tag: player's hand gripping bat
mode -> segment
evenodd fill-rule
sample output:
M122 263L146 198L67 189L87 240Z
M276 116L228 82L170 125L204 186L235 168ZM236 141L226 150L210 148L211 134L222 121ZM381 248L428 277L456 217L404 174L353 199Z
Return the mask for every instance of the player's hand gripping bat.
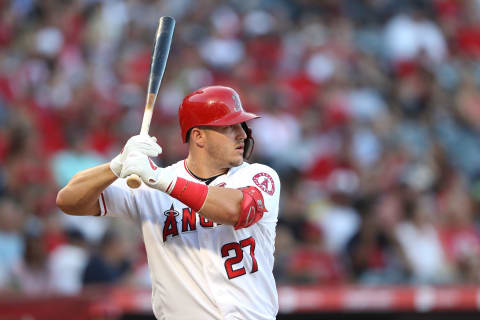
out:
M165 70L170 48L175 25L175 21L173 17L164 16L159 19L151 60L147 95L144 114L140 134L148 134L153 112L153 110L161 81ZM141 180L137 175L133 174L127 178L127 185L131 188L138 188L141 184Z

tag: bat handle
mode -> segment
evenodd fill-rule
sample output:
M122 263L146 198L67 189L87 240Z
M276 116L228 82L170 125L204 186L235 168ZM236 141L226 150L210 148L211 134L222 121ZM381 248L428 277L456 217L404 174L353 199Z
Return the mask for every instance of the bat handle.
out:
M149 128L153 112L153 107L155 102L156 96L155 94L148 94L147 97L147 101L141 128L140 134L143 134L148 135ZM138 188L142 184L142 180L141 179L138 175L134 174L133 174L127 177L127 184L130 188L134 189Z
M138 188L142 184L142 180L141 179L138 175L134 174L133 174L127 177L127 184L130 188L134 189Z
M142 183L142 181L140 177L136 174L132 174L127 177L127 184L131 189L135 189L139 187ZM147 133L141 132L140 134L149 134ZM144 131L143 129L142 131Z

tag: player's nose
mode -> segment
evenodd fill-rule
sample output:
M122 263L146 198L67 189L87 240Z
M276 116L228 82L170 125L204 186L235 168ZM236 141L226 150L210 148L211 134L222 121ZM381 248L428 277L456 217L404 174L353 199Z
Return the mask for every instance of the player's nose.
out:
M241 125L242 124L235 124L234 126L237 139L242 140L246 139L247 137L247 135L245 131Z

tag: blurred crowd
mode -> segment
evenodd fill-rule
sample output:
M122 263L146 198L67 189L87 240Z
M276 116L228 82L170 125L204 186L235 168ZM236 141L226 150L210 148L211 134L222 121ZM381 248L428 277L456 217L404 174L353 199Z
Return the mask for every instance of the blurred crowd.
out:
M166 166L184 157L187 150L180 137L176 111L184 95L200 87L219 83L237 89L247 110L261 114L262 118L251 122L256 142L253 161L265 163L277 169L283 185L277 233L275 274L278 284L306 284L329 285L352 284L386 285L405 284L480 284L480 0L441 0L421 1L403 0L167 0L12 0L0 2L0 289L33 294L57 293L75 294L87 285L110 284L149 287L149 278L142 238L129 221L94 217L74 217L61 214L55 204L56 193L77 171L111 160L129 137L138 133L143 111L154 32L160 15L172 15L177 21L172 48L149 134L156 136L165 151L156 161Z

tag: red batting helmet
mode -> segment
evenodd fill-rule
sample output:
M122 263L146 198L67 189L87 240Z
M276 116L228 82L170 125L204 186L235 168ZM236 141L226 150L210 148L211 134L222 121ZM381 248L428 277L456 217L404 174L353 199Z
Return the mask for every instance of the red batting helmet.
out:
M241 123L247 135L244 155L247 159L253 148L253 139L251 136L251 131L244 122L256 118L260 118L256 114L245 112L242 106L238 93L231 88L223 86L208 86L195 91L185 97L182 102L179 108L179 119L183 141L187 143L189 130L198 126L226 126Z

